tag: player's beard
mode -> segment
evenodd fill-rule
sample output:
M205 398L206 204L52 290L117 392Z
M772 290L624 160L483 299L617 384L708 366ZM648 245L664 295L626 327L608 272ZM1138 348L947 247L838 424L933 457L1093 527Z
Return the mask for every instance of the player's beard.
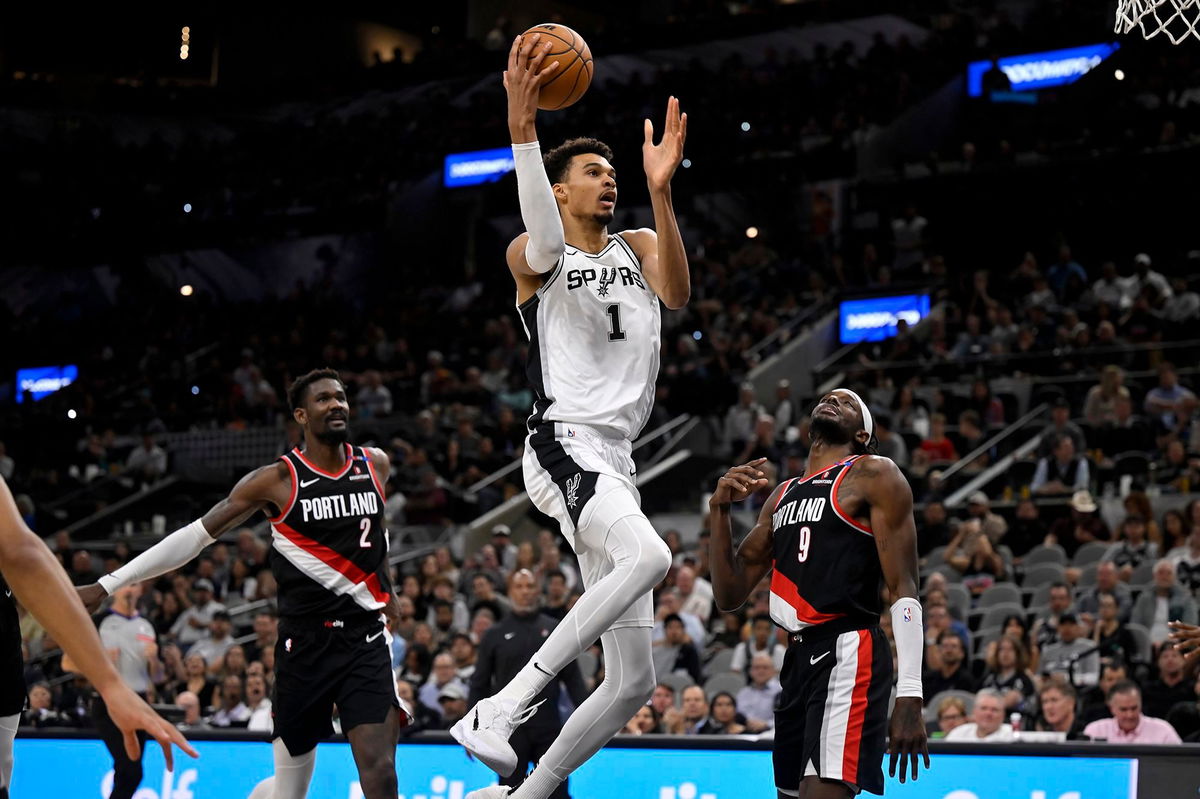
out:
M348 423L341 429L332 429L327 427L322 431L315 434L315 436L318 440L327 445L335 445L347 442L350 436L350 431Z
M605 212L598 213L593 216L594 221L599 225L606 228L610 223L611 224L614 218L614 211L607 211Z
M811 417L811 435L814 440L819 439L830 444L849 444L853 439L853 434L845 429L839 420L820 415Z

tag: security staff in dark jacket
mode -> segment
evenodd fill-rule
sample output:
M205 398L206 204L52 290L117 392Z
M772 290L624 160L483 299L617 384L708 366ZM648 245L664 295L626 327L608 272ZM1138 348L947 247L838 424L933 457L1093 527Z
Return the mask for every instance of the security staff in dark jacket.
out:
M535 578L529 570L523 569L511 576L508 595L513 611L487 631L479 646L475 671L471 679L468 708L481 699L492 695L511 680L532 658L558 621L539 611L538 590ZM586 698L587 692L576 662L572 662L560 672L558 681L553 681L532 703L543 702L534 716L517 728L509 740L518 756L518 767L509 777L501 779L499 783L515 787L524 780L530 769L548 749L563 727L558 708L561 682L576 707ZM552 795L550 799L570 799L565 780Z

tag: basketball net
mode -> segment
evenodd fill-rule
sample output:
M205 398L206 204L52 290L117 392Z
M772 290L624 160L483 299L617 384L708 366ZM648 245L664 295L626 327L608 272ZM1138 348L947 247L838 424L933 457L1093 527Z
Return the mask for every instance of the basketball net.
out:
M1190 37L1200 38L1200 0L1118 0L1115 33L1128 34L1136 27L1140 28L1145 38L1150 39L1163 32L1173 44L1179 44Z

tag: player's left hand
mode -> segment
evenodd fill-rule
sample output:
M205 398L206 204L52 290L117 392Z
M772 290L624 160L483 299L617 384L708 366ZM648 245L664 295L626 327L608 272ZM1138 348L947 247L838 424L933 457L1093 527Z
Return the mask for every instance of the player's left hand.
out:
M930 767L925 723L922 715L923 701L920 697L902 697L896 699L891 719L889 735L889 776L895 777L897 772L897 759L899 759L899 781L904 784L908 771L908 765L911 761L911 779L915 781L918 776L918 755L923 756L926 770Z
M137 731L145 731L162 746L168 771L173 769L173 744L192 757L197 758L198 754L178 729L161 717L140 698L122 683L114 683L112 687L101 692L110 717L116 726L122 731L126 753L133 760L139 759L141 754Z
M1184 657L1185 667L1190 667L1200 661L1200 626L1187 624L1179 621L1172 621L1167 623L1171 630L1168 639Z
M687 130L687 113L680 113L678 99L672 96L668 102L662 139L658 145L653 144L654 128L652 122L648 117L644 122L643 162L648 184L651 189L666 189L683 158L683 151Z

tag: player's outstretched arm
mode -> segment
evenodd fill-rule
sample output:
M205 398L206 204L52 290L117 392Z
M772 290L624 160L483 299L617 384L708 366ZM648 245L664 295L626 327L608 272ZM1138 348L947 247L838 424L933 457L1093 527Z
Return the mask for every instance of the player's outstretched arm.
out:
M644 123L643 159L655 222L655 230L643 229L630 234L631 243L641 260L642 270L656 294L669 309L684 308L690 297L690 275L686 252L674 213L671 190L671 180L682 160L687 130L687 114L680 112L678 99L672 96L668 102L662 139L656 146L653 142L653 123L647 118Z
M113 720L123 732L127 752L133 760L141 756L136 730L144 730L162 745L168 768L173 767L172 742L193 757L198 755L175 728L159 716L124 684L104 649L94 626L77 599L66 574L43 542L23 524L5 481L0 477L0 566L13 593L63 648L78 670L85 674L103 697Z
M780 488L776 489L762 509L757 523L734 553L730 520L731 503L743 500L768 483L760 467L767 459L761 458L730 469L720 479L709 501L710 515L710 567L715 602L722 612L733 611L743 605L754 588L771 567L772 537L770 510L774 505Z
M557 203L544 168L535 125L539 92L542 84L560 66L556 60L542 69L541 64L551 46L549 39L542 43L540 33L529 37L519 36L513 42L503 80L508 98L508 122L514 158L522 218L528 232L510 245L508 257L510 269L516 275L540 275L552 269L564 251L565 237Z
M905 782L910 762L912 780L917 779L919 756L923 757L925 768L929 767L926 730L923 718L923 694L921 676L924 637L922 611L917 592L918 572L917 541L911 487L893 462L885 458L869 457L860 468L867 472L862 482L870 509L871 521L884 578L894 603L891 612L898 662L897 696L890 724L889 739L889 774L895 777L899 758L899 780Z
M194 558L219 536L235 527L274 501L280 508L284 504L279 498L282 488L290 484L290 475L286 466L282 461L259 468L242 478L227 497L219 502L203 517L174 532L112 573L105 575L97 582L76 589L88 612L94 612L106 596L122 586L159 576L182 566Z

